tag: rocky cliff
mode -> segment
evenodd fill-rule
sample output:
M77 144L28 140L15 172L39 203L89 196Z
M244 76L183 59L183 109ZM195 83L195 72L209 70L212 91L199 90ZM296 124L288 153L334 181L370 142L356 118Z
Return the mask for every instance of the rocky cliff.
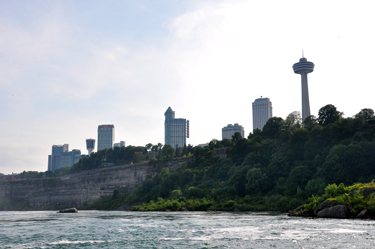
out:
M154 176L160 172L162 168L167 167L171 170L178 168L182 163L186 163L191 160L186 158L163 163L159 163L151 165L144 163L103 168L81 172L76 174L67 175L55 178L51 178L30 180L8 181L0 182L0 210L37 209L47 209L65 207L83 207L91 204L100 198L112 195L114 190L126 190L131 191L141 184L148 174Z

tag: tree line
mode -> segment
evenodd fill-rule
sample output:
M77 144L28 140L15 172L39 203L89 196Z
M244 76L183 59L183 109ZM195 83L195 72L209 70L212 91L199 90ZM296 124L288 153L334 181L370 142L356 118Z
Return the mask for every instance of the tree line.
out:
M375 178L375 126L374 113L372 109L363 109L353 117L344 118L343 113L337 110L335 106L330 104L323 107L319 110L318 117L310 116L302 122L300 112L292 112L284 119L280 117L274 117L269 119L262 130L255 130L246 138L242 138L238 132L230 139L220 141L213 139L206 148L193 147L194 161L171 172L167 169L163 169L161 173L154 178L150 176L133 193L119 192L111 198L99 201L91 208L106 209L115 209L126 203L144 203L133 210L163 210L167 209L176 210L183 208L190 210L232 210L236 208L243 210L287 210L301 204L312 195L323 194L327 184L343 184L348 185L358 182L369 182ZM227 158L221 159L213 155L212 150L226 146Z

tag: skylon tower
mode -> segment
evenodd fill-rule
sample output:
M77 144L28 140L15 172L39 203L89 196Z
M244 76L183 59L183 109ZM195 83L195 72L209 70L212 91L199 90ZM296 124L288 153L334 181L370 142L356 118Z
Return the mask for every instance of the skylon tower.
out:
M309 96L308 89L308 83L307 74L313 72L314 68L314 63L307 61L307 59L303 57L304 58L301 58L299 62L294 64L293 67L294 73L302 75L301 76L302 96L302 121L304 121L306 117L310 116Z

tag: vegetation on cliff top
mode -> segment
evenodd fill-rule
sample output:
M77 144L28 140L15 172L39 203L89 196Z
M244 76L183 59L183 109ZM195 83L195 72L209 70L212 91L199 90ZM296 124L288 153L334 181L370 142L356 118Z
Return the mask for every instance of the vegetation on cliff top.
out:
M235 134L232 140L212 140L206 148L195 147L193 152L195 160L189 164L170 172L166 168L153 179L150 175L141 186L131 193L127 193L119 191L110 198L103 199L94 204L91 208L104 209L115 209L125 204L144 203L132 210L177 210L184 208L191 210L232 210L236 208L240 210L288 210L301 204L310 196L323 194L327 184L347 184L370 182L375 176L375 125L374 114L371 109L364 109L352 118L343 118L341 113L332 105L328 105L320 109L318 118L311 116L306 119L302 126L299 112L293 112L285 119L274 117L268 120L262 131L256 130L249 135L247 139ZM227 147L227 158L222 159L214 155L213 150L222 147Z

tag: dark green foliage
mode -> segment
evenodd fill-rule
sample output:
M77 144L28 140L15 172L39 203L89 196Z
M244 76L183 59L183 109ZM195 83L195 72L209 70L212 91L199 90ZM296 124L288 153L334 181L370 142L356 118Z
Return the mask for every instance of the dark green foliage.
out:
M302 126L299 112L292 112L285 120L276 117L269 119L262 131L256 130L249 135L248 139L236 136L230 140L226 139L222 141L212 140L206 148L187 146L185 152L183 147L180 153L193 152L194 161L173 171L163 169L160 174L154 177L148 176L141 186L126 197L125 203L145 202L134 210L162 210L167 209L178 210L184 207L190 210L222 210L231 211L235 208L242 210L287 210L303 204L303 200L309 197L314 199L313 203L318 202L319 198L310 196L322 194L325 190L327 196L343 192L343 185L326 188L327 184L337 183L352 184L356 182L367 182L375 178L375 123L372 118L366 119L364 114L357 115L353 118L342 118L342 113L337 111L333 105L328 105L320 109L318 121L311 115ZM213 149L227 147L226 158L221 158L214 156ZM169 155L173 154L168 146L164 146L160 156L167 159ZM361 201L359 197L352 199L353 203ZM366 113L371 117L371 112Z
M328 104L320 109L318 115L318 120L319 124L324 126L335 122L339 120L342 117L343 113L338 111L337 110L335 106L331 104Z

